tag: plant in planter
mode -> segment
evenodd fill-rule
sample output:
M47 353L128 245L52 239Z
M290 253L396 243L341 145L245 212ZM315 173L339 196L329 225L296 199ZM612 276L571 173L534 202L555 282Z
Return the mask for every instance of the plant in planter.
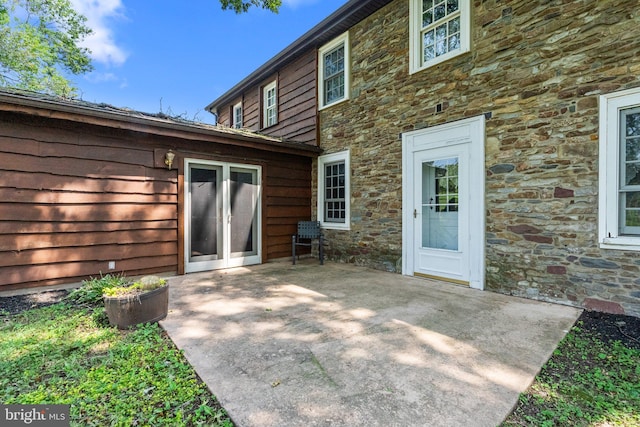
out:
M132 284L111 287L103 289L103 296L106 312L110 323L121 329L125 329L141 323L147 323L156 322L165 318L168 312L168 286L167 281L156 276L146 276Z

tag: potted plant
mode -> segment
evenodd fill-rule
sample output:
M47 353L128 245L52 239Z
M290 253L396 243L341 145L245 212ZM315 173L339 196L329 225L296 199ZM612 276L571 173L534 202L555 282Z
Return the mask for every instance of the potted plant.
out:
M141 323L147 323L156 322L165 318L168 312L168 285L165 279L154 276L145 276L132 284L125 286L116 286L103 289L103 296L106 312L110 323L121 329L126 329Z

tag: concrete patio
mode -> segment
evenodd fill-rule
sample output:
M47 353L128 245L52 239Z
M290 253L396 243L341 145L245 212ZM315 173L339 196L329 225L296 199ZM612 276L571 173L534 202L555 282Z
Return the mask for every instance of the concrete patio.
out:
M161 323L238 426L495 426L502 421L581 312L577 309L470 289L465 287L340 264L318 265L317 260L307 259L295 266L282 262L170 278L170 313Z

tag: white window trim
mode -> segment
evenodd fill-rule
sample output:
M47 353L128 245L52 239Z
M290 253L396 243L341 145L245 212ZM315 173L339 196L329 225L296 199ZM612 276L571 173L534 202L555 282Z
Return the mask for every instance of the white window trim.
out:
M422 19L421 15L422 7L422 0L410 0L410 42L409 57L410 61L409 68L409 73L413 74L433 66L470 51L471 30L470 13L471 5L470 0L459 0L461 25L460 38L460 49L449 52L422 65L422 46L420 34L422 29Z
M640 106L640 88L636 88L600 96L599 133L599 223L598 236L600 248L607 249L627 250L640 251L640 236L619 236L619 197L618 193L620 160L620 126L619 119L621 110Z
M318 52L318 86L319 108L321 110L345 101L349 99L350 85L350 64L349 33L345 31L345 33L321 47ZM340 46L340 45L344 45L344 69L345 91L343 98L335 100L333 102L325 104L324 99L324 72L323 59L325 54Z
M277 85L277 81L275 80L263 87L263 128L267 128L276 125L278 122L278 102ZM273 89L275 92L275 103L273 108L275 109L275 122L271 124L268 123L268 115L267 100L268 92Z
M350 176L351 172L350 161L350 151L346 150L341 152L325 155L318 157L318 187L317 196L318 194L317 219L321 222L321 227L327 229L346 230L350 230L350 202L351 198L350 183ZM345 165L345 223L328 222L324 221L324 199L325 165L331 163L340 161L344 161Z
M233 128L239 129L243 127L243 119L242 102L239 102L233 106L233 113L232 111L233 117L232 116L233 123ZM236 120L237 116L237 111L240 110L240 116L239 127Z

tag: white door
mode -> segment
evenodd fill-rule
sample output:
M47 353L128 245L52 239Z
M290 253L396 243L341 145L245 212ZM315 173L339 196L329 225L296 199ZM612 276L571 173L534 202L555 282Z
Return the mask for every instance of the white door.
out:
M403 274L427 277L463 284L482 289L484 280L484 117L474 118L408 133L403 135L403 235Z
M185 269L186 273L261 263L260 211L260 166L254 166L186 159L185 164Z

